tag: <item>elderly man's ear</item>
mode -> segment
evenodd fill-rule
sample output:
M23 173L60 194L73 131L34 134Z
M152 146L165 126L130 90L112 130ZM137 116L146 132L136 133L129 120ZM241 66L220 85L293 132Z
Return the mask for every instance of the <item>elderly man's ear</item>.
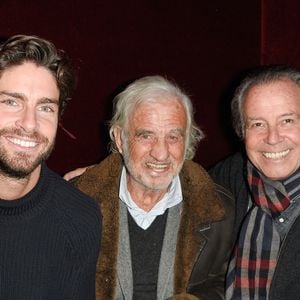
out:
M116 146L120 154L121 153L122 153L123 142L122 139L122 129L119 127L115 127L113 131Z

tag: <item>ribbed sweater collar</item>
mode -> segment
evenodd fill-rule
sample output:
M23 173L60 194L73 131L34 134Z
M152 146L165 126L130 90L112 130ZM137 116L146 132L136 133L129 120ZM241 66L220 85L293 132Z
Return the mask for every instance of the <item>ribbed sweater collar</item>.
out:
M39 180L33 189L28 193L24 196L18 199L14 200L0 200L0 222L8 219L11 220L15 217L18 219L18 217L28 217L37 212L35 211L40 211L44 207L44 203L46 200L44 196L47 186L46 181L48 170L44 162L42 166Z

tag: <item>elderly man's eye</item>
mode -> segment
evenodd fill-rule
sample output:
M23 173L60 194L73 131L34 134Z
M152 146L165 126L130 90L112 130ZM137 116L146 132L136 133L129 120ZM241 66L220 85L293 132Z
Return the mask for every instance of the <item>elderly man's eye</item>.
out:
M177 142L178 141L180 137L176 135L170 135L168 138L169 141L175 143L173 142Z
M149 132L143 132L145 131L141 132L140 132L136 134L136 138L142 141L151 141L154 137L153 133Z
M151 135L149 134L143 134L141 137L144 139L150 139L151 137Z

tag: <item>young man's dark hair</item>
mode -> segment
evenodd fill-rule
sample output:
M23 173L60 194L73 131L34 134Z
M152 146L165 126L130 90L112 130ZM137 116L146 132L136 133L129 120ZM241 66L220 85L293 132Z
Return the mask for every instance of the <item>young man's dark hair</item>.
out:
M57 49L51 42L36 36L19 35L15 35L0 45L0 74L9 67L22 64L25 61L31 61L40 66L42 66L49 70L53 75L57 83L60 94L59 100L60 112L60 116L61 116L72 93L75 85L74 70L68 57L64 51Z
M0 299L12 300L19 299L37 299L50 300L80 299L91 300L95 299L95 281L96 265L100 244L101 221L98 207L93 200L62 179L59 175L47 168L45 161L53 149L59 118L73 88L73 71L64 53L56 50L53 44L46 40L33 36L18 35L9 39L0 46L0 221L1 225L0 236Z

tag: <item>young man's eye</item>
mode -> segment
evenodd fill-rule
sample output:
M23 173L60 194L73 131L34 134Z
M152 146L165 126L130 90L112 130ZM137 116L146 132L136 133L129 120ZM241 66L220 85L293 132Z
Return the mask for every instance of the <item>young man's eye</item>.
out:
M51 112L49 113L54 112L56 111L54 107L50 106L42 106L38 109L41 111L46 112Z
M2 100L1 103L3 103L9 106L17 106L18 105L17 101L16 101L13 99L4 99L6 100Z

